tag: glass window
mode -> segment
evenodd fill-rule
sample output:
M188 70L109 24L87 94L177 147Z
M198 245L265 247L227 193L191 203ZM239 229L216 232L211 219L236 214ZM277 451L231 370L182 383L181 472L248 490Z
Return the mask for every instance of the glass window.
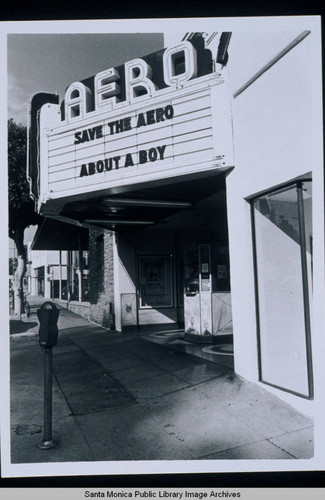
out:
M185 246L184 252L185 276L184 275L185 288L185 292L187 296L196 295L199 291L199 247L197 243L192 243Z
M308 316L306 312L308 292L308 281L304 275L302 259L306 259L301 244L301 238L305 238L307 252L309 256L309 271L311 280L311 191L308 187L303 193L304 206L299 206L298 189L302 189L300 183L295 185L260 196L253 201L253 212L255 243L255 259L259 334L260 378L264 382L307 397L311 396L309 333ZM305 221L305 234L301 234L302 227L301 218Z
M72 251L70 254L70 283L71 283L70 287L71 289L70 300L77 301L89 301L89 261L88 257L89 253L88 251ZM62 283L62 299L67 295L67 287L66 289ZM103 254L103 242L101 241L99 245L100 250L99 251L101 257ZM103 275L103 265L97 267L100 271L100 275ZM97 282L99 289L101 286L101 282L102 278Z
M139 279L140 301L140 308L146 308L173 307L172 280L172 275L171 256L141 256L139 264Z
M228 245L220 243L213 243L211 246L211 254L212 276L212 288L213 292L230 291L230 277L229 254Z
M88 251L82 251L82 301L89 301L89 263L88 259L89 253Z
M79 299L79 289L80 285L79 281L79 253L78 251L74 251L73 250L71 259L72 267L71 265L72 276L72 280L71 282L72 286L72 290L70 299L73 301L78 301Z

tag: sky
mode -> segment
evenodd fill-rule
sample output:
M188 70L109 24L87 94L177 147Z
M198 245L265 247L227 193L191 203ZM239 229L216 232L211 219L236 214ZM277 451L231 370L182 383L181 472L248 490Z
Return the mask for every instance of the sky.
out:
M58 93L61 101L63 100L65 89L72 83L92 76L99 72L158 50L164 46L162 33L138 34L123 33L113 34L100 34L9 34L7 47L8 61L8 118L13 118L16 122L26 124L28 101L33 94L40 92Z

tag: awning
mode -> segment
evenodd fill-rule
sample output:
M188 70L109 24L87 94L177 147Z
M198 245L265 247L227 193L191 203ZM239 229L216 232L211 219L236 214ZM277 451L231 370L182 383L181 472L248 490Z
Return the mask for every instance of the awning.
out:
M49 218L45 218L41 225L36 232L31 246L31 250L88 250L88 229L74 225L69 224Z
M168 218L183 210L193 210L197 203L225 189L225 177L231 168L226 167L212 172L185 176L184 178L168 179L164 181L147 183L141 186L123 186L120 192L105 190L99 196L94 196L94 193L86 193L65 199L52 200L51 209L51 215L47 216L35 236L32 246L33 250L69 250L88 249L88 229L94 229L108 231L115 231L119 233L137 231L152 225L165 223ZM79 248L79 237L81 246Z
M81 197L77 196L58 202L56 207L52 203L52 212L57 217L77 225L81 223L83 227L98 228L120 232L127 232L140 230L145 227L159 223L163 223L163 221L182 210L191 210L202 200L224 189L224 178L230 168L221 168L217 172L198 174L192 177L188 174L184 178L170 179L163 181L148 183L141 186L122 186L121 192L102 192L100 196L96 196L92 193L85 193Z

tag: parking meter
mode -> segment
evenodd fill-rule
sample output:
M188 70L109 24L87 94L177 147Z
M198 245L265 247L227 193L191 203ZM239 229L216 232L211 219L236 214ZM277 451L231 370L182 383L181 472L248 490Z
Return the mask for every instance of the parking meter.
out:
M56 345L58 340L58 324L59 310L53 302L47 301L42 304L41 308L37 310L37 315L40 323L39 332L39 343L44 349L44 425L43 440L38 444L38 448L46 450L55 447L58 443L58 441L52 438L52 347Z
M48 302L43 303L40 309L37 310L37 315L40 323L39 332L39 344L44 347L52 347L56 345L58 341L58 326L57 326L59 314L60 311L54 303L50 301L46 301Z

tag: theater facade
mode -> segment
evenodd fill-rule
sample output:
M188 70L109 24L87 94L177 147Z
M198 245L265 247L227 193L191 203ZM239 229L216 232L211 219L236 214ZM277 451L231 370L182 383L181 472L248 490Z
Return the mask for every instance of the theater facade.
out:
M260 44L247 33L188 33L176 43L154 53L121 63L119 67L107 68L86 80L69 84L61 104L57 95L41 93L34 95L30 102L28 173L36 210L46 218L35 237L33 249L69 251L78 272L68 278L69 307L111 330L135 332L160 326L182 329L185 341L216 345L227 335L233 335L235 372L240 376L260 384L303 411L312 413L315 396L314 355L318 339L313 327L313 274L317 266L314 255L318 242L313 230L316 210L321 206L320 186L313 181L320 178L322 169L315 142L315 125L320 124L313 84L313 70L301 72L318 36L309 30L281 34L278 38L260 33ZM244 80L238 84L243 58L247 60ZM87 281L87 294L81 291Z

